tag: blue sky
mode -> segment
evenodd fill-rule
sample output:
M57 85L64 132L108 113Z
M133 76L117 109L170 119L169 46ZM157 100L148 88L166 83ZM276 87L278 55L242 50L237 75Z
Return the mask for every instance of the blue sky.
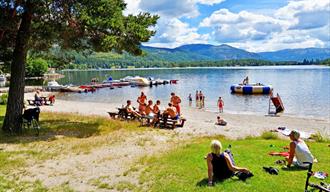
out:
M186 44L199 43L205 43L217 45L225 44L255 52L281 50L279 49L316 47L330 47L330 0L125 0L127 7L125 14L136 14L147 11L153 14L158 14L160 18L155 29L158 33L147 43L143 44L158 47L167 47L171 48Z

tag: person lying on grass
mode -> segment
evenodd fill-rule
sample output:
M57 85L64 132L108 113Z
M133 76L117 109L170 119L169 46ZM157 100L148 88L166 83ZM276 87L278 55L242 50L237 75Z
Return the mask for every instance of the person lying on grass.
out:
M212 186L214 181L217 180L223 180L232 177L236 171L237 172L250 173L250 171L246 168L235 166L233 158L230 152L225 152L221 153L222 146L220 141L214 139L211 143L211 153L208 154L206 160L207 158L208 176L208 186Z
M305 142L304 141L300 139L300 134L298 131L294 130L289 134L289 136L291 140L289 151L289 157L286 158L287 162L287 166L290 167L292 164L298 167L303 168L308 168L309 164L308 163L312 163L313 163L314 159L314 158ZM309 162L307 163L304 162Z

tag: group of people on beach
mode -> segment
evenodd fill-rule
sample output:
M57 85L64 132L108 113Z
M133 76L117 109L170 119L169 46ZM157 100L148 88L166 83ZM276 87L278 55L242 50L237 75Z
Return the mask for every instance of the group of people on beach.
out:
M205 96L202 92L200 89L200 91L196 90L195 99L196 103L196 107L199 108L204 108L205 106ZM219 97L218 102L217 100L217 104L219 111L219 113L222 113L223 112L224 102L222 98L223 97ZM193 102L192 94L189 94L188 98L189 104L189 106L192 106L192 100Z
M36 90L34 97L34 101L35 105L40 106L45 105L47 101L48 98L49 104L50 103L49 105L53 105L55 102L55 96L56 95L52 94L47 97L49 98L45 97L42 97L40 91L38 90Z
M207 162L208 174L208 185L210 186L214 185L214 182L223 180L231 177L235 175L244 180L249 177L254 176L248 168L240 167L236 165L232 154L230 150L226 150L222 153L222 146L221 142L217 140L213 140L211 143L211 151L205 158ZM279 160L285 164L288 169L293 166L299 169L307 169L312 163L317 161L312 154L307 145L300 137L300 131L293 130L289 135L291 141L289 147L289 152L287 156L285 156L285 160Z
M172 91L170 101L168 104L167 108L161 112L161 105L160 107L161 101L159 100L158 99L154 105L152 100L147 100L147 96L142 91L140 95L137 99L138 106L138 110L135 110L132 104L131 100L127 100L127 103L125 107L127 113L134 115L136 117L147 117L148 119L152 119L150 125L154 125L155 126L158 122L160 117L163 116L167 116L172 119L179 119L179 118L181 114L181 107L180 109L181 98L178 96L173 92Z

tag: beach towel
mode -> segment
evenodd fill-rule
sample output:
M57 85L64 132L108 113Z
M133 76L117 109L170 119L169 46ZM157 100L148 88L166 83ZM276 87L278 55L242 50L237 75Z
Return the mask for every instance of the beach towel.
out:
M313 172L313 175L315 178L322 179L322 180L327 178L328 177L328 173L320 171L316 172Z
M289 157L289 152L270 152L269 155L274 156L280 156L285 157Z
M277 131L281 133L286 136L290 136L288 135L290 134L292 130L289 129L285 127L278 127ZM306 132L298 130L300 134L300 138L305 139L306 139L310 138L313 133Z

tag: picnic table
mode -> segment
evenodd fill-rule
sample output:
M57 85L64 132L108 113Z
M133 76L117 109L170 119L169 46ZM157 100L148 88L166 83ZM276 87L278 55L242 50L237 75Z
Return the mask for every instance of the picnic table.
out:
M152 122L153 117L145 115L142 115L144 116L138 118L131 113L127 113L126 108L117 108L118 112L106 112L108 113L110 118L113 119L133 120L137 119L141 122L141 126L150 125L151 120ZM155 126L157 126L161 128L168 128L173 129L177 127L183 127L186 120L184 117L180 117L177 119L173 119L167 116L159 115L158 116L158 120Z
M109 115L111 119L116 119L118 118L126 120L131 120L135 119L135 116L132 114L127 112L126 108L124 107L120 107L122 108L117 108L118 112L107 112Z
M42 96L38 97L41 99L41 103L39 104L44 105L50 105L51 104L49 100L48 101L48 97ZM29 104L29 105L33 105L33 106L37 105L37 101L34 99L27 99L27 100Z

